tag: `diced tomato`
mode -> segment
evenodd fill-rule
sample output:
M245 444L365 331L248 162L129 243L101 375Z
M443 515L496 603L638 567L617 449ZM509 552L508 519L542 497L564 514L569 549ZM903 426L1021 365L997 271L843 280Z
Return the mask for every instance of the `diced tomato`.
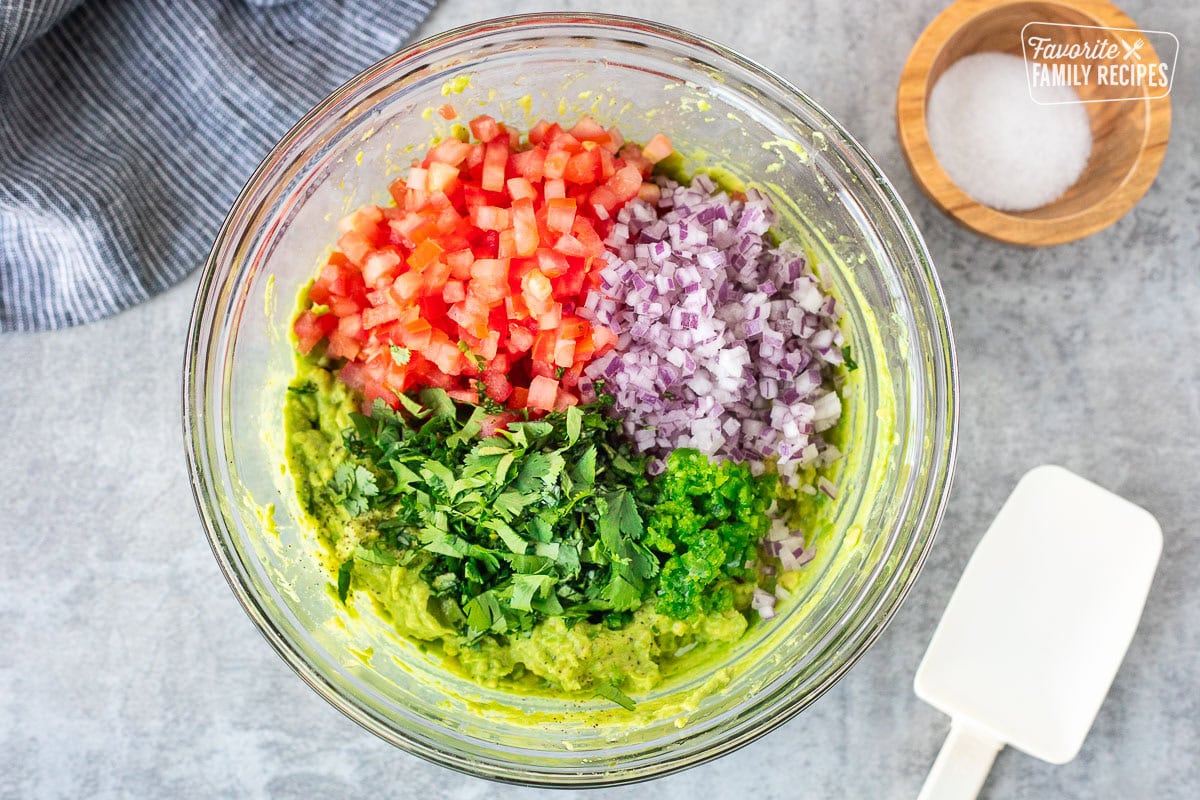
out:
M356 339L362 336L363 330L363 325L360 313L355 312L339 318L336 332L348 338Z
M480 143L468 144L468 152L463 164L468 170L474 170L483 163L485 153L483 144Z
M445 104L438 108L439 115L444 119L449 120L457 119L458 113L452 104Z
M544 176L544 167L546 152L541 149L532 149L513 154L510 159L514 172L531 182L541 181Z
M652 137L645 145L642 150L642 155L652 163L656 163L670 155L673 151L672 141L663 134L659 133Z
M570 266L567 257L559 251L543 248L539 248L536 253L537 267L547 278L556 278L567 272Z
M574 198L552 198L546 202L547 212L546 225L549 230L564 233L570 232L574 221L577 205Z
M616 343L617 338L616 334L606 327L602 326L597 326L592 329L591 336L595 351L596 356L601 355Z
M469 249L464 249L449 253L444 257L447 263L451 268L451 274L453 278L460 280L464 280L470 277L470 268L474 261L474 253Z
M568 270L555 281L555 295L571 297L582 294L587 275L585 268L581 264L577 263L570 266Z
M550 304L548 308L538 316L538 326L540 330L552 331L556 331L561 323L562 315L561 317L562 308L561 303L554 302Z
M530 314L529 309L523 294L517 293L509 296L505 298L505 305L506 311L510 319L517 321L522 321L529 318Z
M405 325L400 334L401 344L419 352L426 350L432 338L432 327L427 320L419 318Z
M489 363L493 361L498 354L500 334L497 330L491 330L486 337L480 343L477 350L477 354L483 359Z
M565 409L579 404L579 399L576 395L564 390L560 390L557 395L554 410L561 411Z
M296 335L298 348L303 355L308 355L319 341L337 328L338 318L328 313L318 316L310 310L300 314L293 325L293 329Z
M532 314L540 316L548 311L553 302L553 288L549 280L540 270L535 269L528 272L522 280L522 292L526 305Z
M398 178L389 185L389 193L397 206L403 206L407 197L407 185L404 180Z
M455 344L451 343L444 333L440 331L435 331L429 344L425 349L424 354L440 371L448 375L455 375L460 374L464 365L464 355Z
M412 254L408 257L408 265L411 270L419 272L425 269L432 264L438 261L439 257L443 252L443 248L436 242L432 240L425 240L413 250Z
M459 175L459 169L454 166L440 162L430 163L428 170L427 184L429 192L446 192L452 190L453 186Z
M648 176L653 166L653 164L644 156L640 147L631 143L627 143L619 150L618 157L628 166L632 166L638 169L644 176Z
M600 256L604 251L604 246L601 238L590 221L581 216L577 215L572 226L572 233L585 250L585 256Z
M550 123L543 119L537 122L531 129L528 135L530 143L535 146L541 143L544 139L545 133L550 126Z
M504 188L505 180L505 169L508 157L508 146L506 142L500 141L491 141L486 148L480 187L487 191L501 192Z
M552 378L537 376L532 379L528 391L527 403L529 407L549 411L554 409L558 391L558 381Z
M328 305L332 313L339 318L345 318L351 315L356 315L360 313L362 307L353 299L339 296L330 298Z
M558 367L568 368L574 363L575 353L575 342L569 339L560 339L556 342L554 358L554 362Z
M462 301L466 297L465 287L462 281L458 280L450 280L445 283L443 291L443 298L448 303L454 303Z
M618 170L604 185L609 188L615 193L622 202L629 200L636 196L641 187L643 181L641 172L635 167L627 165Z
M481 429L479 434L480 438L488 438L507 428L507 425L520 419L520 415L513 413L504 413L485 417L480 422ZM505 402L491 393L489 388L488 395L500 402ZM510 386L509 397L518 390ZM527 394L527 390L521 389L521 391ZM485 374L485 388L487 380Z
M530 180L524 177L514 177L507 180L506 185L510 198L514 201L525 199L534 200L537 196L537 192Z
M612 154L607 149L598 149L597 151L599 162L599 179L606 180L612 176L616 170L616 163Z
M410 192L417 191L428 191L428 170L422 167L415 166L410 168L407 178L407 185Z
M581 145L580 141L556 125L547 131L547 139L551 150L561 150L571 153L577 152L581 149Z
M375 238L377 226L383 221L383 210L377 206L371 205L366 205L339 220L337 227L340 233L356 232L369 240Z
M588 249L576 238L570 234L562 234L554 245L554 250L566 257L584 258L589 255Z
M469 126L471 131L475 138L484 143L489 143L500 134L500 128L495 119L487 115L482 115L470 121Z
M374 248L373 244L357 231L352 230L343 234L338 241L338 248L350 262L357 266L361 267Z
M615 126L609 128L607 131L609 138L609 143L606 149L613 154L617 153L626 141L620 131Z
M453 137L448 137L442 141L431 150L429 156L430 161L457 167L465 161L471 151L471 145Z
M382 305L364 309L362 313L362 325L364 329L373 328L381 324L399 319L401 312L399 307L394 305Z
M584 116L570 130L570 134L575 138L582 141L606 141L608 138L608 132L598 123L590 117Z
M484 372L482 379L486 394L492 399L500 403L507 401L512 394L513 388L507 377L503 373L493 370L489 370Z
M483 302L490 304L501 302L508 293L507 279L509 264L507 259L481 259L475 261L471 268L471 276L470 291Z
M400 263L400 255L394 250L380 250L373 252L365 258L362 271L364 282L372 286L377 285L382 280L389 281L394 274L395 269Z
M613 210L622 202L615 192L606 185L601 185L593 190L588 198L591 205L595 208L601 209L606 217L611 215Z
M408 247L414 247L428 237L435 229L434 223L425 216L417 213L412 212L405 215L402 219L390 221L389 226L391 230L400 243Z
M564 316L559 328L559 336L566 339L578 339L584 336L589 330L589 324L584 320L575 316Z
M352 360L359 354L361 347L355 338L345 335L339 329L330 333L328 339L329 343L325 354L334 358L344 358Z
M324 305L329 300L330 294L328 287L318 279L310 287L308 291L308 298L311 303L318 305Z
M391 294L396 304L403 305L410 303L419 296L422 286L422 279L419 273L410 271L399 275L394 281L391 288Z
M535 364L538 363L548 364L552 362L554 357L556 346L557 338L553 330L542 330L535 335L530 353Z
M539 240L538 228L532 201L526 198L514 201L512 208L513 233L516 255L524 257L531 256L537 251Z
M534 344L535 334L527 328L518 324L510 324L507 346L509 352L515 354L523 353L529 350Z
M337 372L337 377L344 383L351 388L358 391L362 391L364 384L365 371L362 363L354 361L347 361Z
M491 206L476 206L470 210L470 219L472 224L479 229L487 231L501 231L507 229L510 225L510 210Z
M464 223L463 218L453 206L448 206L440 210L435 223L436 234L441 238L440 246L444 249L451 244L455 234Z
M577 370L581 371L583 367L593 359L595 355L595 349L591 337L587 336L577 341L575 351L575 363L569 372L573 372ZM577 384L579 375L575 374L569 380L566 373L564 373L563 381L565 386L569 388L573 387Z
M560 179L564 178L564 174L572 154L564 150L557 150L548 153L545 158L543 166L543 170L544 176L548 179Z
M444 286L451 276L451 266L439 259L433 261L420 273L422 278L421 291L422 296L434 296L441 292Z
M338 376L369 402L378 397L397 408L399 393L426 386L442 388L464 402L475 402L478 380L492 400L539 414L579 403L577 386L586 364L616 345L615 334L576 315L599 282L604 244L620 207L635 196L656 201L659 187L647 181L653 164L673 152L666 137L653 137L643 149L625 142L619 131L584 117L568 130L543 120L533 127L524 146L517 131L483 115L470 123L475 142L446 137L388 187L394 206L364 206L338 222L338 247L309 289L308 300L320 309L300 312L293 325L298 351L309 354L324 339L326 356L343 360ZM397 364L388 349L394 344L409 348L408 363ZM448 104L440 110L447 119L457 115Z
M599 156L593 151L584 151L571 156L563 169L561 177L567 182L578 184L592 184L596 179L599 166Z

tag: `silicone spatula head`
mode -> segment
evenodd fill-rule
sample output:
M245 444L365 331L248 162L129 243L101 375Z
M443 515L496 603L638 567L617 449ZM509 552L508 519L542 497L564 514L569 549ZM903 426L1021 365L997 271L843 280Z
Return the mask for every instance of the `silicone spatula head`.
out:
M1156 520L1145 510L1058 466L1041 466L1027 473L1007 500L968 563L917 672L914 689L921 698L952 717L952 731L921 796L926 798L972 797L980 788L997 750L1005 743L1054 764L1074 759L1106 695L1136 629L1161 551L1162 535Z

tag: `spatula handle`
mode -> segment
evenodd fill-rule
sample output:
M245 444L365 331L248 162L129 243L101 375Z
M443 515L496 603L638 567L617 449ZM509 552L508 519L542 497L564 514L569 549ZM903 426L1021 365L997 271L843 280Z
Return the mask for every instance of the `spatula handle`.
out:
M1003 744L959 722L954 719L947 737L918 796L918 800L972 800L977 796L985 781L997 754Z

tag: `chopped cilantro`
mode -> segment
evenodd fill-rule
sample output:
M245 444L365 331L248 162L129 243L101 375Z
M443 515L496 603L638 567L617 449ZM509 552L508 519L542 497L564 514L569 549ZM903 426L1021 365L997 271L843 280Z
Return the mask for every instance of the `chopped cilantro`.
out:
M487 409L454 402L440 390L426 390L420 397L402 396L402 413L377 402L369 414L351 414L352 425L342 435L352 459L338 467L328 487L348 513L357 517L370 514L368 526L379 531L363 561L385 564L378 553L390 553L394 561L418 569L442 604L443 617L457 626L468 639L526 631L545 616L596 617L632 611L651 598L660 560L639 541L645 528L642 514L652 498L643 457L634 454L620 434L620 422L606 413L612 399L606 397L589 406L568 408L535 421L511 422L495 435L480 439Z
M617 687L612 682L598 684L594 689L597 696L607 699L629 711L634 711L636 708L636 702Z
M487 367L487 360L472 351L469 345L463 341L459 341L457 344L458 349L465 355L473 360L477 368L481 372Z
M536 421L516 421L482 439L488 409L454 401L441 389L426 389L419 396L401 395L401 412L377 400L370 414L353 414L342 439L351 458L337 467L327 488L337 502L371 532L339 571L339 595L347 588L354 562L416 569L434 593L434 608L468 640L526 632L545 617L560 616L569 624L584 618L617 630L630 622L633 612L650 602L662 613L680 619L733 607L734 582L755 579L746 563L755 559L755 545L770 525L765 512L774 495L774 477L754 477L746 465L712 461L695 450L677 450L668 458L665 473L652 480L647 477L645 457L635 453L621 432L621 422L607 413L613 399L601 393L597 402L553 412Z
M391 356L395 364L402 366L408 364L411 359L411 352L409 348L391 344L390 349Z
M859 366L857 362L851 357L851 346L847 345L842 348L841 351L847 370L852 371L857 370Z
M343 462L335 471L330 487L350 514L354 516L361 515L367 511L370 499L379 493L375 477L371 471L360 465L356 466Z
M343 562L338 569L337 578L337 590L339 598L343 604L346 602L350 585L350 582L354 561L353 557Z

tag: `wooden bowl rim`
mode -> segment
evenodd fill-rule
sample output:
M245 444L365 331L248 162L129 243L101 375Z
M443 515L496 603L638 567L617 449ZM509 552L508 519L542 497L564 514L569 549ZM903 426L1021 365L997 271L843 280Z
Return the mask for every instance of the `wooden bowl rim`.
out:
M1135 160L1122 183L1102 200L1079 212L1056 218L1034 219L1013 215L979 203L959 188L945 172L931 150L926 124L928 77L934 63L951 38L986 13L1008 6L1039 2L1056 5L1087 16L1098 26L1118 28L1139 28L1134 21L1113 4L1103 0L956 0L927 26L911 49L900 77L896 103L897 131L904 157L919 187L941 210L966 227L998 241L1027 246L1055 245L1078 240L1112 225L1136 205L1155 180L1164 158L1171 125L1170 95L1155 99L1139 98L1147 118L1144 137ZM915 118L918 124L905 124L905 120ZM1158 57L1151 45L1153 57Z

